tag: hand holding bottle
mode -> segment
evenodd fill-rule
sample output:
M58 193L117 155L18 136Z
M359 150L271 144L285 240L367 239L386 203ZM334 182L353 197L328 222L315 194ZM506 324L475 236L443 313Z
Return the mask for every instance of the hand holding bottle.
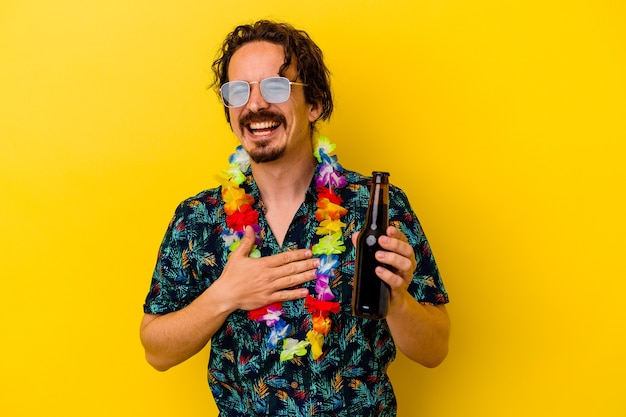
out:
M388 226L384 234L377 239L381 249L375 252L375 259L385 266L377 266L375 269L376 276L386 284L390 290L389 310L394 309L396 305L401 304L403 295L409 296L407 289L413 278L413 274L417 266L416 258L412 247L408 244L408 240L405 235L393 226ZM352 242L356 246L359 234L359 231L352 236Z

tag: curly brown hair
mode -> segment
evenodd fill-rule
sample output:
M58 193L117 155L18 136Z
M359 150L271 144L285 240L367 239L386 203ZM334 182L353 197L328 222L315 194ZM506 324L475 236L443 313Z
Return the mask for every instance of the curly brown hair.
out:
M214 75L214 81L212 85L219 95L219 87L228 81L228 67L233 54L242 46L247 43L257 41L264 41L280 45L284 48L285 61L278 71L282 77L284 73L294 60L299 81L305 83L304 92L306 101L311 104L319 103L323 108L319 119L326 120L330 118L333 108L332 95L330 89L330 73L323 60L323 53L304 30L295 29L292 25L265 20L261 20L251 24L238 26L227 36L221 47L218 58L213 62L212 67ZM228 108L224 107L226 118L230 124L230 117ZM310 125L314 129L315 121Z

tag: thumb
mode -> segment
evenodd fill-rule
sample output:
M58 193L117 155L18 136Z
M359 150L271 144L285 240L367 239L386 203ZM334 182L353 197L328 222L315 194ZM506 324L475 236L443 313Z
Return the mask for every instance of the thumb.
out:
M238 245L236 249L233 253L238 255L247 257L252 250L256 241L256 238L254 230L251 226L246 226L244 229L244 234Z
M354 247L356 247L358 236L360 232L355 232L351 237L352 242Z

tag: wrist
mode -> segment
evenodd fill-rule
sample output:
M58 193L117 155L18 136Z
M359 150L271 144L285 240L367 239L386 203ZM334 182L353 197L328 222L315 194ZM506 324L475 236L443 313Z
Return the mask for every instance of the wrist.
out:
M201 295L198 299L202 299L202 305L212 310L213 314L226 317L239 308L236 303L236 300L232 298L231 293L233 293L226 288L222 288L223 286L218 279L217 281L210 285Z
M403 290L396 293L392 292L392 296L390 302L388 316L404 315L410 303L413 298L407 291Z

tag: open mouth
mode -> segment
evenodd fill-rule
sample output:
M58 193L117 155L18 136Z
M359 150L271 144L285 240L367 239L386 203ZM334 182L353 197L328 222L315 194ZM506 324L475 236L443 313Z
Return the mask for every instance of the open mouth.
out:
M253 122L246 125L246 129L254 136L266 136L270 134L278 128L282 123L278 121L264 121L262 122Z
M286 126L286 118L280 113L269 111L265 109L262 109L257 112L249 113L241 118L239 124L242 131L246 131L254 137L266 137L270 135L282 125Z

